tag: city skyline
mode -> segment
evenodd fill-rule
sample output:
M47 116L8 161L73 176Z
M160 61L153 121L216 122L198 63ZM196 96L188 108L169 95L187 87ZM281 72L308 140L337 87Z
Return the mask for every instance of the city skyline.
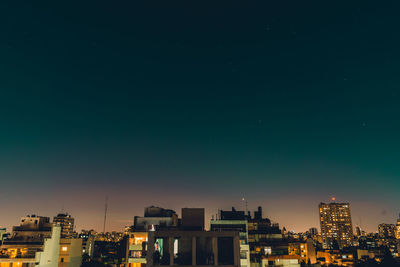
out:
M74 230L78 232L82 230L90 230L92 229L101 233L104 225L104 202L103 204L103 213L98 218L94 224L90 223L79 223L79 218L63 208L59 210L53 215L49 214L31 213L22 214L17 218L17 222L22 217L33 214L40 216L45 216L54 217L60 213L68 215L75 219L75 225ZM319 216L319 205L324 203L320 202L317 208L317 220L314 226L309 220L308 222L309 216L295 216L286 214L282 217L292 221L295 218L305 218L303 228L290 227L291 224L285 224L276 219L273 215L266 213L263 214L275 223L279 224L281 228L285 228L287 231L304 232L308 231L312 228L316 228L321 231ZM114 212L107 210L106 232L110 232L115 231L119 232L124 230L124 228L133 225L134 217L143 215L144 209L153 205L142 206L142 211L131 216L125 216L123 220L117 220ZM394 219L391 219L391 215L387 216L385 221L384 216L380 216L375 220L378 224L367 226L363 225L361 219L357 219L353 214L353 223L352 228L354 233L356 233L356 227L361 227L361 229L367 233L378 233L378 225L387 223L395 225L399 217L394 216ZM222 208L215 209L215 213L206 209L205 214L205 224L207 228L211 219L216 218L220 210L235 208L237 210L241 210L246 211L246 209L252 214L257 211L258 205L253 208L248 206L248 203L244 203L242 199L237 206L226 206ZM200 208L202 206L178 206L174 208L163 206L161 204L157 206L165 208L169 208L175 211L180 215L180 210L187 207L194 208L192 207ZM346 204L350 203L341 203L333 197L326 203ZM8 225L0 225L0 228L4 227L10 230L14 224ZM82 217L88 221L86 218L92 216L90 214ZM107 199L107 208L109 208L109 204ZM128 217L133 217L130 221ZM89 221L93 221L92 217Z
M400 79L398 73L400 61L397 11L400 3L392 1L378 5L371 1L336 3L311 2L239 4L218 2L210 6L199 3L161 3L157 8L148 3L112 3L100 0L80 3L17 3L8 0L1 3L3 25L1 29L0 54L0 201L1 226L11 227L27 214L54 216L64 207L75 219L78 228L102 229L105 196L109 197L108 229L120 230L143 212L143 207L154 205L178 210L182 207L204 207L208 219L220 209L244 207L242 196L247 197L249 210L262 205L265 215L290 230L304 231L311 227L319 227L318 204L335 196L338 202L350 202L354 226L360 225L369 232L375 232L379 223L395 223L399 213L400 159Z

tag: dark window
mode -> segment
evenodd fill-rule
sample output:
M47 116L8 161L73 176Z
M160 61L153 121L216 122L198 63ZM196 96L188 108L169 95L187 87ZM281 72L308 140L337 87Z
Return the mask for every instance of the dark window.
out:
M221 265L233 265L234 263L234 257L233 238L231 237L218 237L218 264Z

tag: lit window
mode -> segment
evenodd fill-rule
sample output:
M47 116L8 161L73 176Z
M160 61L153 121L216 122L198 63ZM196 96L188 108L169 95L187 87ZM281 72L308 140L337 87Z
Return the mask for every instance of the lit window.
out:
M68 248L65 246L63 246L62 249L62 251L67 251Z

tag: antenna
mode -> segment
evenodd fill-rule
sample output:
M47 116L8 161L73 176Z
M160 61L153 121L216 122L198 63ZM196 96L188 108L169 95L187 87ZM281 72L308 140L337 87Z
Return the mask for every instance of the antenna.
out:
M242 201L244 201L245 205L246 217L248 213L248 203L246 198L245 197L244 195L242 198Z
M105 199L105 205L104 218L103 229L103 233L105 233L106 225L107 212L108 206L108 196L106 196Z

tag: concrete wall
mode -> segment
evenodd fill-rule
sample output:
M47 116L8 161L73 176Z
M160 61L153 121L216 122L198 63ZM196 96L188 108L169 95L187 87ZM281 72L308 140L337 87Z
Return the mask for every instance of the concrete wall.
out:
M58 267L58 263L60 246L60 241L61 227L57 225L52 227L52 231L51 238L49 238L45 239L43 252L37 252L36 255L36 262L40 263L36 266L43 267Z

